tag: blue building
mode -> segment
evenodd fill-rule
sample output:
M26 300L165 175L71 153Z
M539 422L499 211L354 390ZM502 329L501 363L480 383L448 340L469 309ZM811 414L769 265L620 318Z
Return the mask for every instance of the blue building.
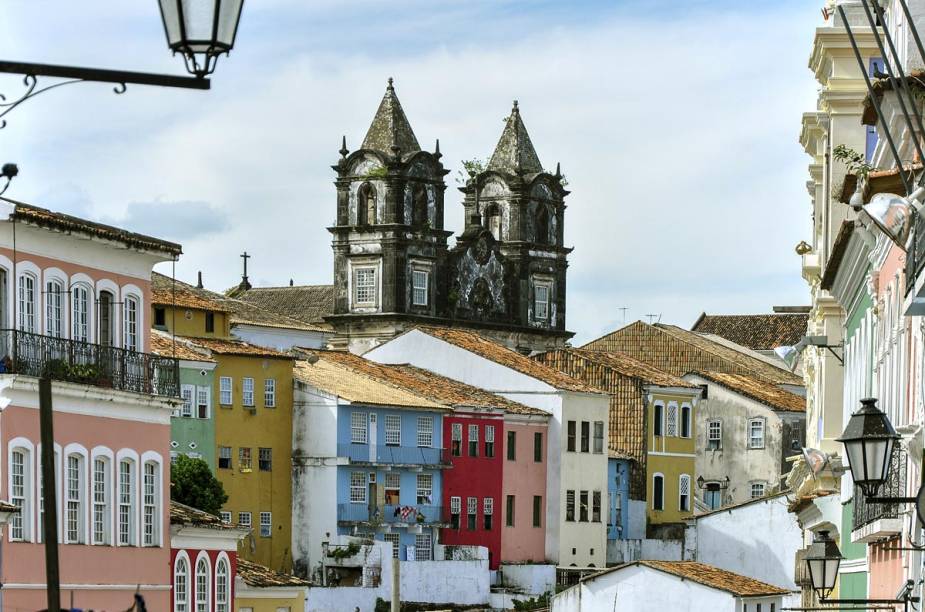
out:
M607 540L616 540L629 539L629 519L631 508L629 501L629 487L631 468L631 460L612 456L608 460L608 488L609 502Z
M442 439L443 418L451 408L428 397L424 389L415 390L415 380L397 378L394 366L384 366L341 351L309 351L307 360L297 361L294 368L295 389L293 415L293 558L296 571L308 576L323 564L324 543L335 543L337 536L361 536L394 543L393 554L402 560L432 560L439 528L447 526L441 495L443 470L450 467Z

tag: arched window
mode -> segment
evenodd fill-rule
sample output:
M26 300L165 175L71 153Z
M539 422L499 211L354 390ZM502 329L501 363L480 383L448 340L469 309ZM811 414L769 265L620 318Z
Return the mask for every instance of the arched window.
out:
M85 481L84 470L84 458L78 454L68 454L66 461L66 502L65 543L73 544L84 543L84 485Z
M196 564L196 576L195 599L196 605L195 612L210 612L210 570L208 557L204 555L199 557Z
M12 448L10 455L9 480L10 502L19 508L19 512L12 514L10 521L10 541L31 541L31 524L32 454L31 449L23 447Z
M682 512L690 512L690 476L686 474L682 474L679 479L679 510Z
M491 233L496 240L501 240L502 230L502 219L500 207L496 204L490 204L485 210L485 226Z
M143 546L156 546L160 543L158 537L159 501L159 488L160 468L159 464L153 461L144 462L143 475Z
M540 204L537 210L535 221L535 242L539 244L547 244L550 242L549 237L549 214L547 208L544 204Z
M111 490L110 463L106 457L96 457L93 461L93 507L92 544L111 544L111 514L110 510Z
M18 278L19 308L19 330L31 333L37 333L36 320L35 316L36 310L35 289L36 281L35 277L30 274L23 274Z
M73 287L72 296L72 339L85 342L89 342L89 291L84 285L77 285Z
M660 403L654 404L653 425L653 436L663 436L664 406Z
M215 575L215 612L230 612L230 607L229 603L230 599L230 571L228 561L224 556L220 556L217 561Z
M174 612L188 612L189 608L189 565L186 557L178 554L175 561L173 586L174 594Z
M357 191L357 225L375 224L376 220L377 200L375 187L371 184L367 182L362 184Z
M681 410L681 419L680 436L683 438L691 438L691 407L688 405L682 405Z
M119 462L118 487L118 504L119 546L131 546L136 545L135 524L135 462L129 459L124 459Z
M61 281L53 279L46 282L46 293L45 297L46 311L46 321L45 325L46 335L54 337L63 337L64 333L64 327L63 318L65 292Z
M38 461L36 471L37 475L36 479L38 487L38 521L36 529L36 541L40 543L43 541L44 533L44 487L41 461ZM60 448L56 446L54 454L55 490L61 491L60 468ZM63 542L63 534L59 524L62 517L61 506L61 496L59 493L56 498L57 506L57 517L59 521L58 536L58 543ZM39 445L36 452L39 457L41 456L41 445Z
M123 344L124 348L134 351L140 350L139 343L139 335L138 331L139 323L138 317L139 313L138 302L137 298L133 296L126 296L124 302L124 313L123 320L124 324L123 337Z
M104 290L99 293L98 313L99 321L99 331L98 329L99 344L106 346L112 346L114 341L114 317L113 312L114 296L112 292Z
M412 224L417 225L424 225L428 220L428 205L427 192L425 186L420 183L414 183L412 189Z
M659 473L653 476L653 510L660 511L664 509L664 476Z
M665 433L666 436L671 437L676 437L678 434L678 406L674 403L669 403L667 410Z

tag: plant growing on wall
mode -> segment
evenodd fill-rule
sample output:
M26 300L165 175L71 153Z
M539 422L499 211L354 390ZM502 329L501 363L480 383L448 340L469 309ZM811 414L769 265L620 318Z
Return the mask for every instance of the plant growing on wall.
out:
M346 546L333 546L328 549L328 557L338 560L349 558L355 556L360 550L360 545L355 542L351 542Z
M471 175L477 175L485 171L487 165L485 161L478 158L474 158L469 160L462 160L461 162L463 169L457 171L456 183L461 185L465 185L469 182Z
M870 172L872 167L866 160L865 155L854 150L844 145L838 145L833 151L833 158L844 163L849 173L856 175L859 181L866 181Z

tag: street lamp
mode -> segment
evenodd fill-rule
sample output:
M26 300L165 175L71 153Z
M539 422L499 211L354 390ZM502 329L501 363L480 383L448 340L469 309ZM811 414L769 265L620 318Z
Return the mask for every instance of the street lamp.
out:
M213 72L219 55L228 54L233 47L244 0L159 0L160 8L169 48L175 53L182 53L188 72L200 78Z
M828 530L822 530L815 537L804 558L809 574L812 587L821 601L825 600L835 587L842 556L836 542L829 535Z
M921 213L922 207L921 199L925 193L925 188L919 186L907 197L885 192L875 194L868 203L859 208L871 219L876 226L900 247L904 249L911 229L913 217Z
M861 400L862 407L851 416L845 429L838 441L843 443L854 483L858 485L866 497L874 497L888 477L894 444L900 438L884 412L876 407L877 400L872 398Z

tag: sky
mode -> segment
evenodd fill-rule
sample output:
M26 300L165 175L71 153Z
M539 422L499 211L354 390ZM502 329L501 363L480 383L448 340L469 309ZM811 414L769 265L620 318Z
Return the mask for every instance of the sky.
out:
M572 193L566 200L565 243L573 247L568 274L567 325L579 344L639 318L690 327L700 314L768 313L773 306L810 303L794 246L811 233L811 206L806 187L808 159L798 141L802 112L813 111L818 87L807 65L815 27L822 26L819 1L663 0L467 0L427 1L247 0L233 53L220 59L209 92L131 86L120 96L107 84L79 83L41 94L10 113L0 136L0 162L16 162L21 170L6 196L181 243L184 253L176 267L177 278L193 283L199 270L208 288L221 291L240 282L242 250L250 253L249 274L254 286L331 283L333 270L328 227L335 219L334 171L342 136L351 150L360 145L390 77L422 148L432 150L438 137L447 169L446 227L459 232L464 216L455 178L462 160L490 157L514 98L545 168L560 163ZM156 2L4 0L0 45L1 59L183 74L183 62L167 50ZM23 90L18 76L2 75L0 92L10 99Z

